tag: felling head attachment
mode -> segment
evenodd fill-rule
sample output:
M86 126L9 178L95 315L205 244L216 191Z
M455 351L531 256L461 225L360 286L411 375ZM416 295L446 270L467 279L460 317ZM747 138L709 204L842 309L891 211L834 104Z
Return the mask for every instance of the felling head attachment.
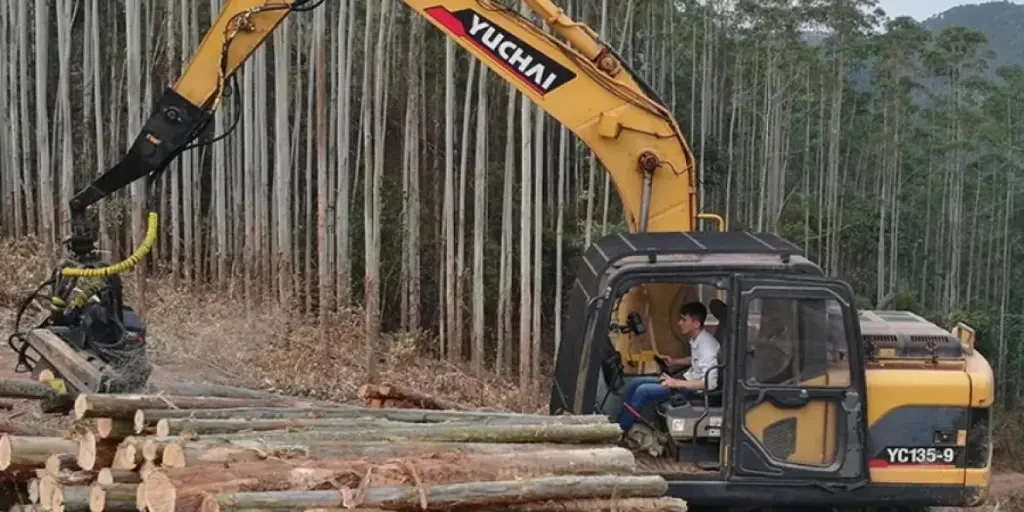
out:
M68 249L75 258L79 260L95 258L96 249L96 243L98 239L100 226L99 219L99 212L97 206L92 206L82 209L72 209L71 214L71 235L66 241Z

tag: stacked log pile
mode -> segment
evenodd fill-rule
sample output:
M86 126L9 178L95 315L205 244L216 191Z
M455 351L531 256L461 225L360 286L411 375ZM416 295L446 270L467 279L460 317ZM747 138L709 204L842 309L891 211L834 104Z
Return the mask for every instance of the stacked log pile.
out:
M95 511L105 510L154 512L242 510L645 510L686 511L684 501L664 497L668 485L661 477L635 475L633 454L615 445L620 437L619 427L600 416L551 416L423 408L377 408L319 404L278 397L225 397L166 395L82 395L74 400L72 427L58 435L6 433L0 436L0 472L22 483L23 502L16 510Z

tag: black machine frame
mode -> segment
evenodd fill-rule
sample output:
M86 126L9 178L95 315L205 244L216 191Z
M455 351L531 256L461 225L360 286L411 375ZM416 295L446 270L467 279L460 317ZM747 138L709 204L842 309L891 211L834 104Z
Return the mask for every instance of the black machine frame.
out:
M682 498L695 506L756 506L771 502L786 502L793 506L876 506L887 503L898 505L956 506L967 501L967 490L959 486L903 486L870 483L865 445L867 440L866 387L863 369L864 354L852 289L842 280L828 278L817 264L800 255L800 248L773 234L741 232L702 232L694 233L635 233L608 235L591 246L578 263L567 314L582 323L566 324L558 352L549 408L551 414L594 414L601 400L597 392L601 363L615 354L606 334L615 297L623 290L647 282L690 282L700 278L730 276L728 325L742 326L747 323L737 321L745 312L743 290L747 283L797 289L799 296L841 298L851 370L847 388L798 388L794 396L793 389L752 389L742 383L744 329L731 328L723 345L727 377L721 382L723 396L722 461L718 470L699 475L665 474L670 495ZM756 390L764 400L803 402L799 389L816 398L834 401L846 412L846 427L837 438L837 464L821 469L768 464L765 474L743 469L736 458L750 438L741 429L742 400Z

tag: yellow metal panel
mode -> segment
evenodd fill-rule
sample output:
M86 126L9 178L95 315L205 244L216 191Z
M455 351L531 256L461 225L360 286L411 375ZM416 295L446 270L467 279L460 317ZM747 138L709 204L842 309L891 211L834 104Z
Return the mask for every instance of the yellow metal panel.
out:
M892 466L884 468L873 468L869 470L872 483L897 484L940 485L962 485L964 481L964 471L953 466L913 466L907 467Z
M630 231L638 230L644 175L637 165L643 152L652 152L662 163L654 171L648 231L693 231L696 216L694 169L692 152L670 112L647 96L627 72L609 73L603 71L608 55L591 60L602 52L588 29L569 20L548 0L529 0L529 4L568 44L546 33L533 23L499 3L489 0L402 0L408 5L569 129L588 145L606 169L622 201ZM543 87L557 82L544 78L547 70L533 69L544 56L576 77L553 89ZM521 46L529 46L537 55Z
M991 366L981 353L974 351L967 359L966 371L970 378L971 407L991 407L994 403L994 374Z
M887 369L870 369L866 371L867 387L867 413L869 427L890 411L905 406L950 406L968 407L971 399L971 389L969 376L961 372L948 371Z
M227 0L217 20L206 34L187 67L175 86L175 91L196 106L206 108L217 99L221 90L219 81L225 37L234 35L225 61L226 77L231 76L269 36L281 21L291 13L290 8L295 0Z
M768 402L762 403L750 409L745 416L745 426L759 442L764 443L764 430L777 422L792 418L796 420L796 448L794 454L784 461L788 462L820 467L830 465L836 458L834 422L828 421L828 407L825 401L815 401L799 409L782 409ZM830 424L833 430L828 431Z

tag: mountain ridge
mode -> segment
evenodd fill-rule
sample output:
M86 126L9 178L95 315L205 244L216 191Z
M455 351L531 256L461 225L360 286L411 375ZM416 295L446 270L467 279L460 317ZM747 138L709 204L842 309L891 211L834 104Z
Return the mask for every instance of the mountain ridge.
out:
M996 54L990 62L990 69L1008 65L1024 65L1024 5L1004 0L996 0L983 3L955 6L920 22L930 32L937 33L948 26L961 26L983 33L988 40L988 46Z

